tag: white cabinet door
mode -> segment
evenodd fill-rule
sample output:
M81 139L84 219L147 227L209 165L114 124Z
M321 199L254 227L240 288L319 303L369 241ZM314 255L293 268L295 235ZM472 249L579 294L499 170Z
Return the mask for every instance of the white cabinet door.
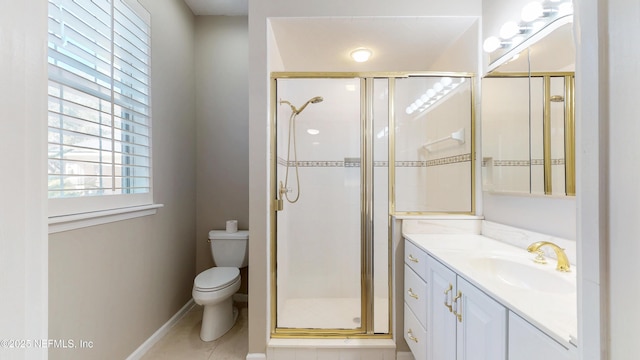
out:
M429 295L427 302L428 306L427 315L427 334L428 338L427 347L428 360L456 360L456 322L455 318L447 305L451 305L452 300L456 285L456 274L433 258L429 257L427 260L427 287Z
M548 360L575 360L577 357L566 348L514 313L509 312L509 359L528 360L537 360L541 359Z
M462 278L457 277L457 298L453 308L456 313L457 329L457 360L505 360L507 351L507 309L483 292ZM522 359L519 357L510 357L510 359Z

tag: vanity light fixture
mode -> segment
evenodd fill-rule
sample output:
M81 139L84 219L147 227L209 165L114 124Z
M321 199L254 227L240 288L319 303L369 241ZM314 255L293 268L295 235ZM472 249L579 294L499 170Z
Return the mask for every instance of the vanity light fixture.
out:
M521 17L522 21L527 22L531 22L543 16L544 12L543 4L537 1L534 1L527 4L522 8L521 13Z
M566 2L561 4L558 6L558 15L559 17L562 16L573 14L573 4L570 2Z
M509 43L501 41L499 37L493 36L491 36L486 39L485 40L483 44L483 50L488 53L491 53L495 51Z
M364 62L368 61L372 54L372 51L366 48L359 48L354 50L349 54L354 61L359 62Z
M521 29L519 25L514 21L509 21L505 23L504 23L500 29L499 33L501 38L506 39L510 39L519 33Z
M501 48L514 47L523 42L525 38L541 30L544 26L548 24L551 18L558 18L573 14L573 6L571 0L548 0L531 1L523 7L520 16L521 22L511 21L505 22L500 29L499 36L490 36L486 38L483 44L483 50L489 54Z

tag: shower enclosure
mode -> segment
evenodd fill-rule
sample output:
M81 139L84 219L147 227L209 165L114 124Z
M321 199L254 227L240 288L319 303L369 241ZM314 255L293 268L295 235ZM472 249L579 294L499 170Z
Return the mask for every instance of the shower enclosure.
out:
M472 169L470 157L455 175L463 190L454 189L454 200L439 208L440 188L432 183L433 193L422 188L427 186L425 174L437 173L434 167L427 169L428 158L471 149L471 85L467 84L464 99L469 110L460 122L449 112L447 119L448 125L415 125L427 122L426 107L422 106L409 115L410 104L436 83L440 83L442 76L432 77L361 76L352 74L305 74L275 73L272 77L273 108L272 137L272 183L273 206L272 229L272 337L326 337L391 336L391 265L390 216L402 212L448 211L467 213L472 211ZM451 144L435 144L427 151L421 145L452 128L462 129L463 145L456 141ZM406 184L413 182L411 189L421 191L429 199L420 204L412 190L391 191L398 180ZM451 92L466 78L447 78L443 85ZM393 144L396 131L403 144ZM446 94L433 95L433 102ZM394 161L398 151L403 161Z

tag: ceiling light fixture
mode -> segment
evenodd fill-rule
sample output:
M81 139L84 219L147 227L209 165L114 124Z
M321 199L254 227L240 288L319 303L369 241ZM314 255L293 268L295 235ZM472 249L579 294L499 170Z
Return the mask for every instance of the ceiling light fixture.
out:
M364 48L359 48L354 50L349 54L354 61L359 62L364 62L368 61L372 54L372 51L368 49Z

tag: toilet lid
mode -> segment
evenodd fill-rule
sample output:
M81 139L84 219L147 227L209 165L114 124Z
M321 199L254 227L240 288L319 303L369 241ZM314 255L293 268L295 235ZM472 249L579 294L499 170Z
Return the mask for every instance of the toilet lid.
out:
M232 283L239 277L239 269L234 267L214 267L200 273L195 279L194 286L198 289L206 291L212 291L229 286Z

